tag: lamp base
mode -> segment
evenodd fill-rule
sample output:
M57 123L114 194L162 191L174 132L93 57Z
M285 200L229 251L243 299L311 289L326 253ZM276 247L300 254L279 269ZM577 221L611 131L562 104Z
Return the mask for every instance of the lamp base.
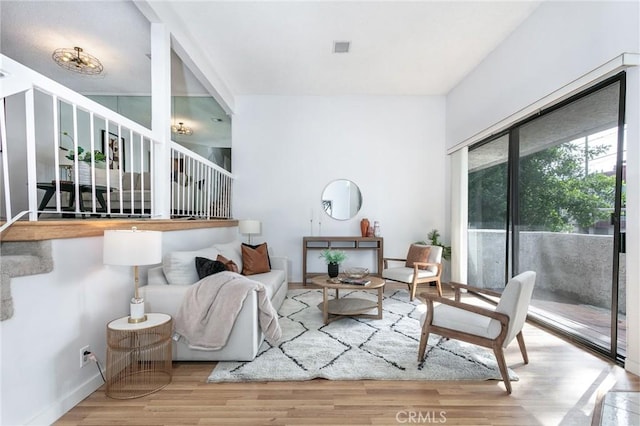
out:
M147 317L146 314L142 316L144 317L138 318L134 318L130 316L128 319L128 323L139 323L147 321Z
M127 323L138 323L146 321L147 317L144 312L145 311L144 304L144 300L141 298L132 298L130 305L130 315Z

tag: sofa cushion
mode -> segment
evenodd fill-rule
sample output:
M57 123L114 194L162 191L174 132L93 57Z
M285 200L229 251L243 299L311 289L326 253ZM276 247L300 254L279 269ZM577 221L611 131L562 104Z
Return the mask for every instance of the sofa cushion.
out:
M197 256L196 255L195 262L196 269L199 279L202 279L206 277L223 271L227 271L227 267L223 262Z
M138 175L138 174L139 173L125 172L122 178L122 189L125 190L132 190L132 184L134 188L137 187ZM133 184L132 182L133 179Z
M256 274L251 276L250 279L261 283L265 286L269 300L273 299L273 297L277 292L281 286L286 284L284 271L275 269L272 269L271 271L264 273Z
M151 190L151 177L149 172L145 172L140 174L139 173L136 189L149 190Z
M242 275L252 275L271 271L268 253L268 248L266 243L253 246L248 244L243 243L241 247L243 264Z
M199 279L195 264L195 257L202 257L210 259L215 259L220 251L214 247L194 251L176 251L170 252L164 255L162 265L164 273L168 283L172 285L190 285L200 280Z

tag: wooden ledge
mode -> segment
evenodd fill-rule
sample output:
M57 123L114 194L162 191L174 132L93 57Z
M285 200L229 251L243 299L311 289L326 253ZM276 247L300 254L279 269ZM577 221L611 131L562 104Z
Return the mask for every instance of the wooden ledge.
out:
M70 219L68 220L41 220L36 222L22 221L16 222L2 233L0 241L4 242L25 241L38 241L54 239L77 238L102 236L104 231L110 229L128 229L134 226L141 230L175 231L180 230L207 228L229 227L238 226L238 220L233 219L205 220L170 219L165 220L139 219Z

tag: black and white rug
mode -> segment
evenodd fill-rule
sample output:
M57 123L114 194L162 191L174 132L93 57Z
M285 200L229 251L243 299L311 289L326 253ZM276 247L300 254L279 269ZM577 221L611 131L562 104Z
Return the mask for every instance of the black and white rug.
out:
M419 320L426 307L417 299L410 303L407 290L389 289L385 291L383 303L383 320L346 318L324 325L321 311L317 306L322 300L322 290L311 289L289 290L279 313L283 336L278 346L271 346L265 341L255 359L249 362L219 362L208 378L208 382L275 381L296 381L320 378L335 380L479 380L502 379L492 351L476 346L453 340L447 340L432 334L429 339L426 359L418 364L417 357L421 329ZM378 292L372 291L343 292L341 297L359 297L375 300ZM509 369L512 380L517 380L517 376Z

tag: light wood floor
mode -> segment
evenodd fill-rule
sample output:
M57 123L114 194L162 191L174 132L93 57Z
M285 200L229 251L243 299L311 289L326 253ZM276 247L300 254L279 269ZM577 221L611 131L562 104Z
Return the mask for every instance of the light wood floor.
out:
M107 398L102 387L62 417L55 425L233 425L345 425L350 424L371 425L424 424L428 423L481 425L590 425L597 397L611 389L640 391L640 378L535 326L527 324L524 331L530 362L524 365L515 341L506 351L507 362L521 379L512 383L513 395L506 395L502 382L447 381L328 381L207 384L206 379L216 363L196 362L175 362L172 383L159 392L142 398L124 401Z

